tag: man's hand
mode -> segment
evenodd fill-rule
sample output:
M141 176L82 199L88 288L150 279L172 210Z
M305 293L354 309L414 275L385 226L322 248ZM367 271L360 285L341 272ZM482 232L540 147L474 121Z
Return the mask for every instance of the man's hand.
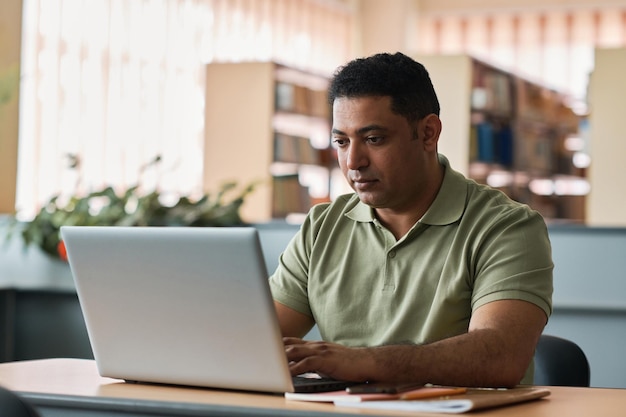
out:
M295 337L284 337L285 348L292 375L308 372L317 372L338 379L353 381L432 383L442 385L477 386L481 387L510 387L519 383L532 358L536 344L546 322L546 316L540 308L528 302L516 300L501 300L484 305L475 311L467 333L423 345L391 345L362 348L352 348L332 343L304 341ZM280 324L284 336L298 336L305 333L310 326L310 319L298 312ZM285 319L291 309L282 306L279 317Z
M285 337L283 340L292 375L298 375L307 372L316 372L322 375L341 380L363 382L368 380L368 371L373 365L373 359L370 348L350 348L342 345L320 341L306 341L299 338Z
M347 347L339 344L320 341L306 341L299 338L285 337L283 340L292 376L308 372L316 372L321 375L340 380L359 382L404 382L427 383L428 381L407 369L398 372L399 367L404 368L414 361L418 354L420 347L416 345L394 345L375 347Z

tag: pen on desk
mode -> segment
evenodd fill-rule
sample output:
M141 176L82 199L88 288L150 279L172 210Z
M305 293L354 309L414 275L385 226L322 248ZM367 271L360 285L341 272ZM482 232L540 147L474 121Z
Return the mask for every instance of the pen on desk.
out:
M494 390L499 391L505 391L509 389L505 387L472 387L471 390L481 390L490 391ZM438 385L430 384L432 383L428 383L423 386L432 388L435 387L443 388L447 388L447 386Z
M430 388L425 388L407 392L401 395L400 395L399 399L404 400L411 400L418 399L429 398L462 394L467 392L467 388L461 387L428 387Z

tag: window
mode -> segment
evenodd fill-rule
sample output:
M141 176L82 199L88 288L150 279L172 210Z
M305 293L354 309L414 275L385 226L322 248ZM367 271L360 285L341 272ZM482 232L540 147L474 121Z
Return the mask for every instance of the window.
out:
M24 0L24 15L17 203L18 217L27 220L54 194L66 195L110 185L122 189L139 182L148 190L158 186L161 190L192 195L202 193L202 160L204 121L204 64L214 61L274 61L327 75L350 56L351 13L343 1L289 0ZM148 169L141 168L159 154L162 163ZM72 155L81 161L77 168L71 170Z

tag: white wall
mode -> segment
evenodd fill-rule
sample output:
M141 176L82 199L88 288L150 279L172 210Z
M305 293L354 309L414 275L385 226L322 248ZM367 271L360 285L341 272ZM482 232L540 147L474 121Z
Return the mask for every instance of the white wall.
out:
M590 80L590 118L591 164L588 175L591 187L591 191L587 199L587 209L586 224L593 226L626 226L626 191L623 183L626 178L626 164L623 160L626 156L626 118L624 112L624 99L626 95L626 49L595 49L595 67Z
M553 297L554 311L544 332L567 338L579 344L589 359L591 368L591 385L597 387L607 387L626 388L626 362L623 358L626 341L626 228L551 227L550 232L555 266L554 275L555 292Z

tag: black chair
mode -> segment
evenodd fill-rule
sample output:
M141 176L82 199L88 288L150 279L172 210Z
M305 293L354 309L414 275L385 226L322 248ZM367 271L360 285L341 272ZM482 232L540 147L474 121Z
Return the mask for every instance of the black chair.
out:
M5 388L0 387L0 416L23 417L39 417L39 413L19 395Z
M541 335L534 356L535 366L534 385L590 387L590 367L586 355L578 345L572 341L563 338L550 335Z

